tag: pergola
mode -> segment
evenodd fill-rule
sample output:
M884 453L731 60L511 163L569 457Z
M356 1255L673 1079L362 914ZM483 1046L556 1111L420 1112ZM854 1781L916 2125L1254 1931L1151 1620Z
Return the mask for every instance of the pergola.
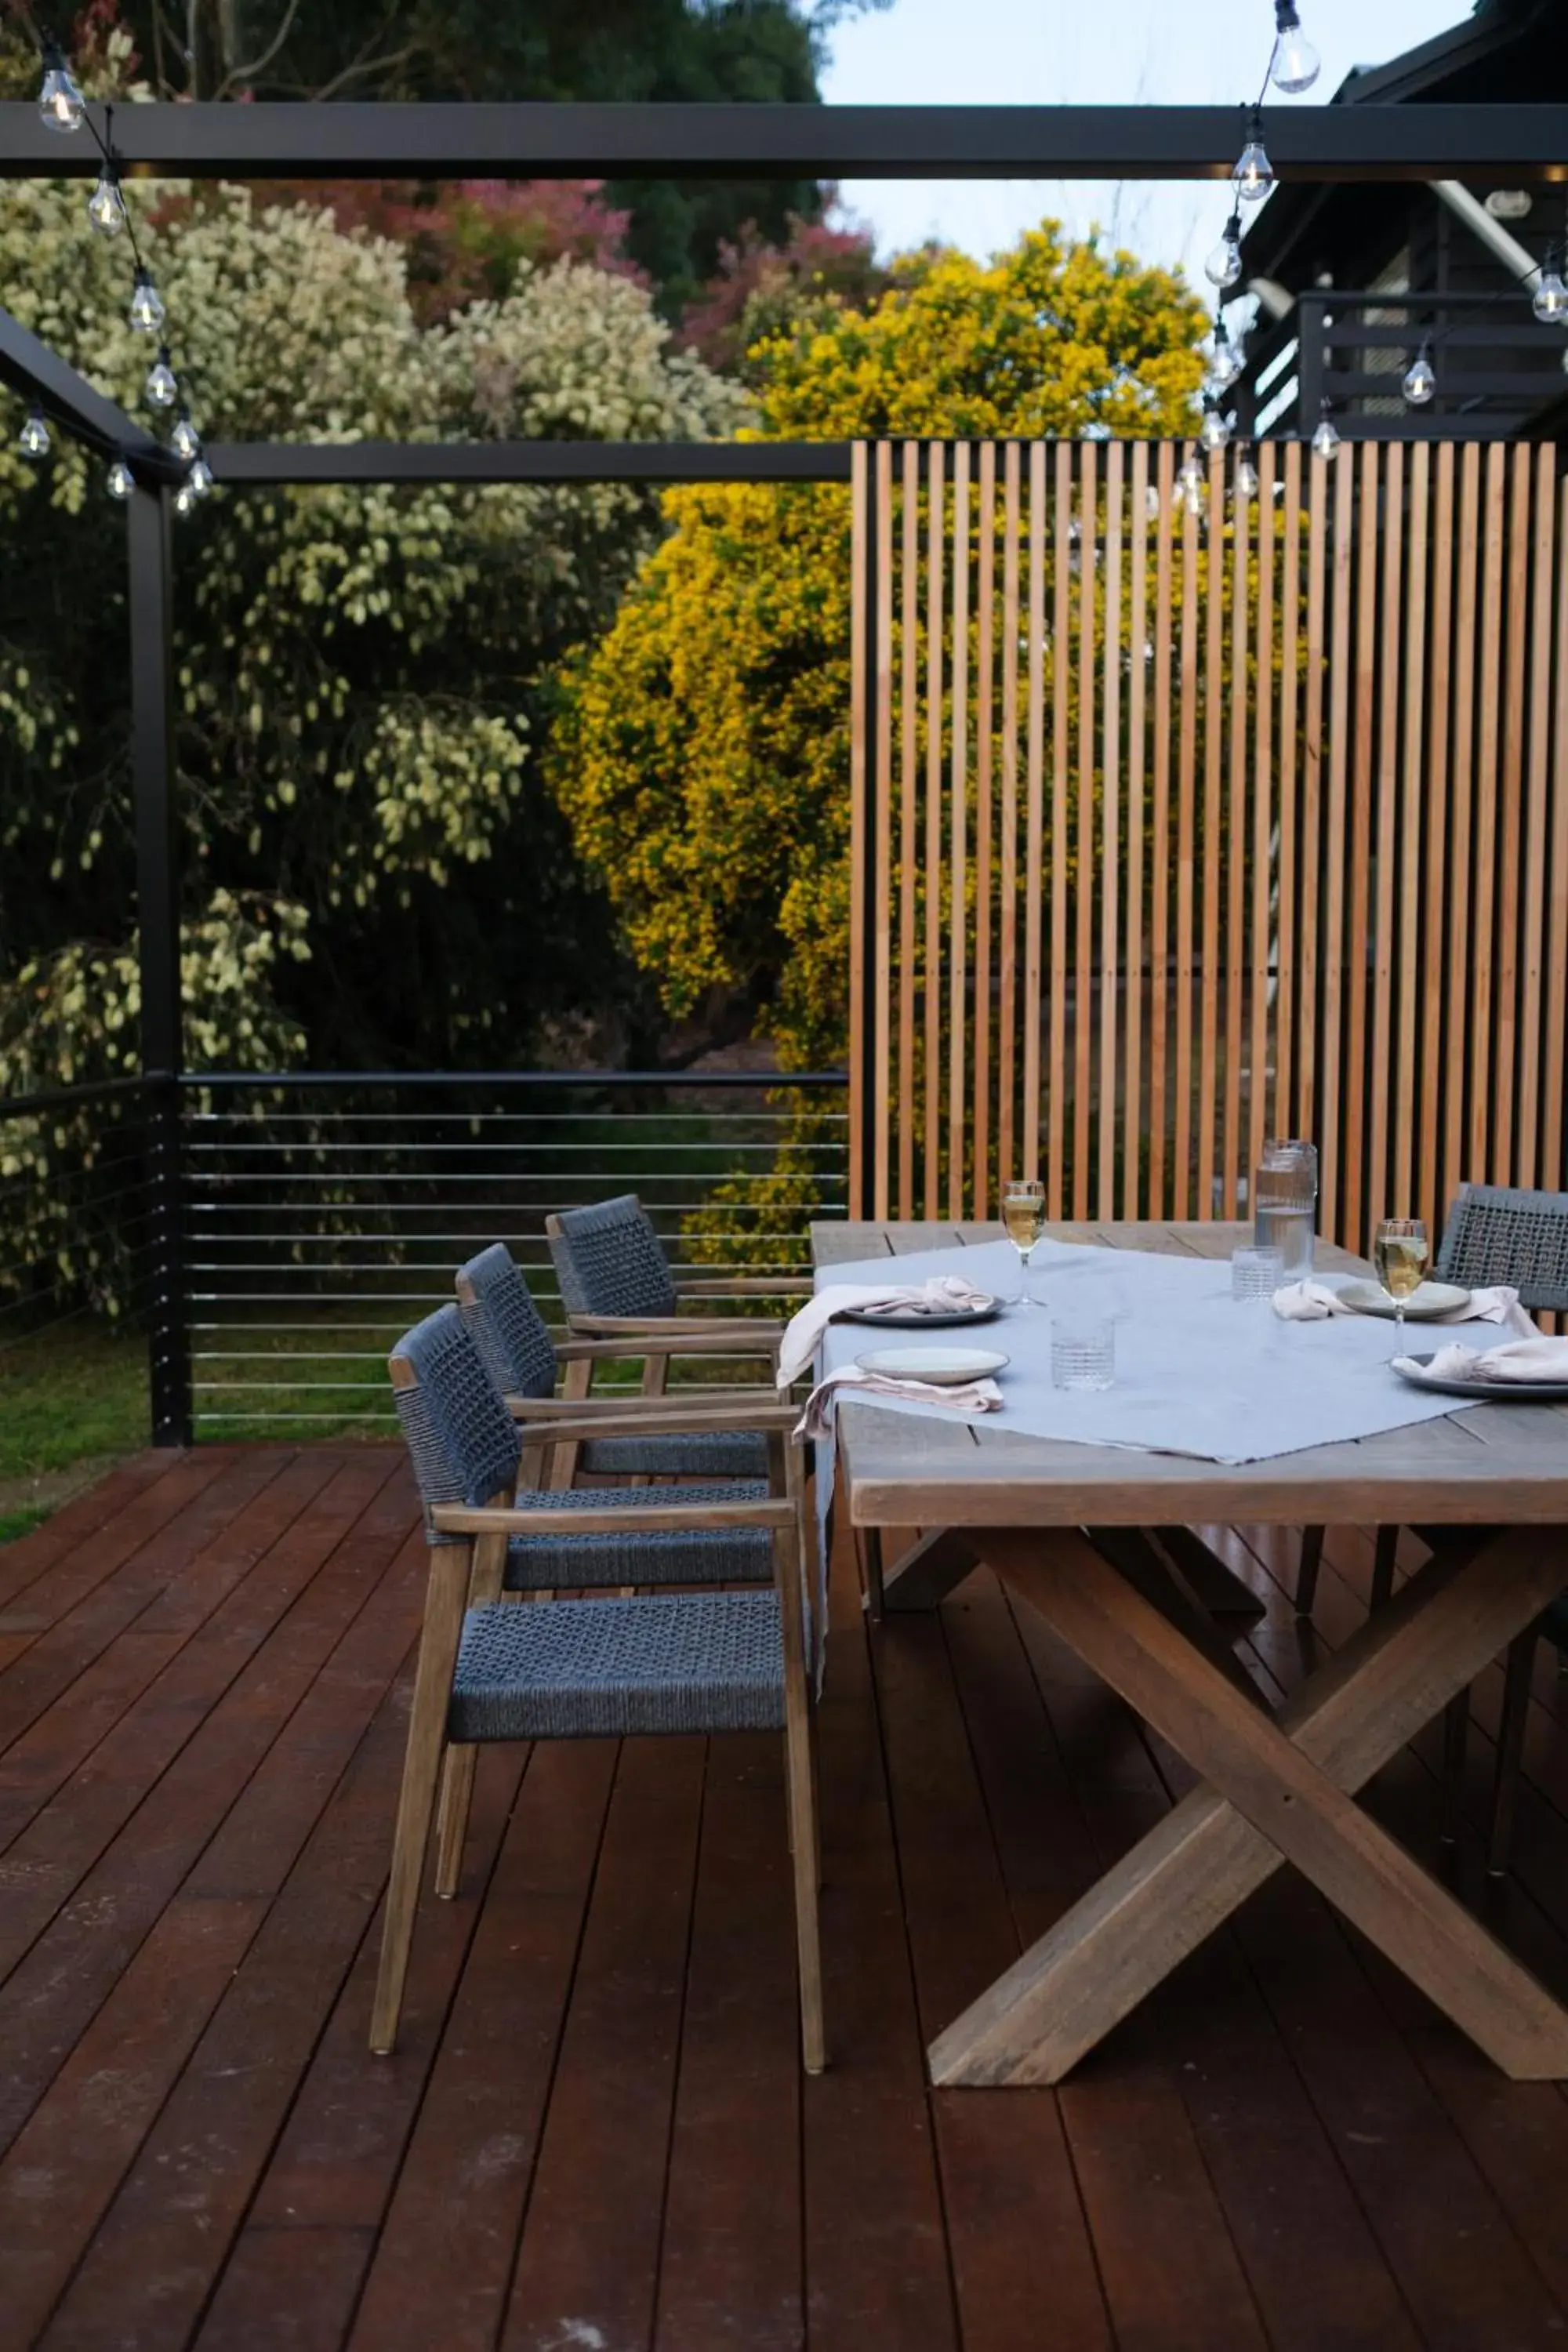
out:
M127 175L205 180L512 177L1133 178L1227 182L1248 110L1172 107L820 108L785 105L267 104L251 107L202 103L127 106L115 111L114 142ZM142 1003L142 1077L154 1131L153 1423L158 1443L180 1442L189 1435L188 1379L178 1349L157 1340L179 1328L181 1283L177 1145L182 1024L172 686L172 500L187 470L182 460L0 309L0 376L93 450L128 465L135 484L128 501L133 776ZM657 445L497 441L484 443L210 444L205 452L216 482L237 487L344 483L849 482L851 444ZM1259 120L1277 178L1313 182L1467 181L1493 185L1542 178L1568 184L1568 106L1403 104L1264 110ZM90 178L100 160L91 143L56 137L27 101L0 104L0 177Z

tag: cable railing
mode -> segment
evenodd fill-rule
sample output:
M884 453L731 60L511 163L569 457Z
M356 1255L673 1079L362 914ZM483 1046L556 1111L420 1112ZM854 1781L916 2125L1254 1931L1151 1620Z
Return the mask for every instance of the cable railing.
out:
M809 1266L809 1223L847 1213L847 1118L842 1074L598 1073L203 1075L184 1081L181 1119L181 1265L192 1428L198 1437L387 1432L396 1424L384 1379L387 1349L410 1322L452 1297L455 1266L490 1241L506 1242L550 1320L561 1310L544 1227L549 1213L627 1191L639 1195L658 1228L677 1274L800 1277Z

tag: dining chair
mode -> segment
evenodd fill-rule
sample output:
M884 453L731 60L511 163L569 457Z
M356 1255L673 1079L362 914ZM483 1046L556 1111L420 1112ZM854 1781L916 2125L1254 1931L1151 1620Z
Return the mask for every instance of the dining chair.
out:
M521 1271L503 1243L479 1252L457 1271L456 1283L459 1311L493 1381L523 1418L530 1404L554 1396L559 1370L566 1369L568 1399L616 1408L630 1402L623 1398L589 1399L589 1383L595 1365L641 1355L636 1339L552 1339ZM582 1447L577 1466L590 1475L758 1478L768 1475L768 1441L761 1430L724 1429L661 1436L596 1438ZM731 1400L735 1391L703 1389L682 1400L692 1404ZM771 1392L754 1391L763 1402Z
M403 1336L389 1359L395 1398L422 1500L430 1562L369 2042L378 2054L394 2050L426 1857L446 1759L460 1756L470 1769L446 1779L446 1794L471 1788L473 1754L486 1741L783 1731L794 1877L803 2060L811 2074L825 2064L817 1910L818 1850L803 1580L806 1528L800 1456L788 1442L794 1409L774 1404L765 1412L778 1491L695 1505L627 1490L518 1496L517 1483L527 1429L515 1422L453 1304L439 1309ZM518 1605L502 1598L542 1577L551 1587L645 1580L646 1547L664 1534L707 1542L710 1574L723 1552L765 1547L771 1570L767 1589L656 1592ZM437 1891L453 1891L464 1826L444 1804ZM670 1406L665 1415L679 1434L691 1417ZM578 1438L600 1433L564 1421Z

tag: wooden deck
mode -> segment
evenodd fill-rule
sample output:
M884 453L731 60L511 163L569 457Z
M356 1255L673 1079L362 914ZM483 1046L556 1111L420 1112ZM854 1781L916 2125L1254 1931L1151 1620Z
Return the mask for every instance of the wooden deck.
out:
M1181 1768L977 1575L932 1618L892 1620L869 1642L842 1572L822 1726L829 2074L807 2085L797 2072L780 1754L772 1739L558 1747L485 1755L463 1898L421 1917L400 2055L374 2062L363 2041L425 1554L400 1454L370 1447L144 1456L0 1557L0 2303L5 2351L461 2352L1041 2352L1557 2347L1568 2337L1568 2098L1559 2087L1506 2084L1287 1872L1057 2092L927 2093L922 2043L1170 1802ZM1542 1670L1504 1931L1558 1988L1568 1979L1568 1701ZM1276 1538L1216 1538L1269 1608L1242 1654L1271 1687L1297 1679L1304 1649L1278 1585ZM1376 1784L1377 1809L1426 1853L1436 1836L1431 1759L1409 1753ZM1360 1536L1331 1546L1318 1618L1330 1644L1360 1622L1372 1549ZM1490 1750L1479 1737L1470 1798L1479 1817Z

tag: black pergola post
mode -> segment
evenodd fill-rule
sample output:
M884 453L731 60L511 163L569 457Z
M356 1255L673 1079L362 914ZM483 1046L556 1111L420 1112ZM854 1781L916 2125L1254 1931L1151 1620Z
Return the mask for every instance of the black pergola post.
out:
M153 1443L185 1446L192 1439L191 1360L183 1259L180 1079L183 1045L177 822L174 787L172 636L171 497L167 488L137 487L129 501L130 635L132 714L132 759L135 815L139 961L142 1003L142 1061L150 1137L149 1310Z

